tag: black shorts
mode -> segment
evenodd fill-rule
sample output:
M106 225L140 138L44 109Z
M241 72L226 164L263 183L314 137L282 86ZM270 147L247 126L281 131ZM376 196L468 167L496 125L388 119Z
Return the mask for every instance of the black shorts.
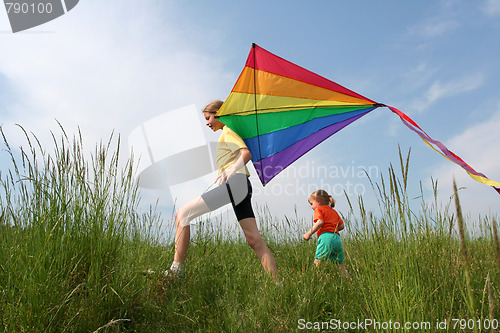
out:
M215 210L231 202L238 221L247 218L255 218L251 203L252 191L252 187L250 182L245 174L237 174L230 178L228 182L221 185L207 192L202 195L203 200L211 211Z

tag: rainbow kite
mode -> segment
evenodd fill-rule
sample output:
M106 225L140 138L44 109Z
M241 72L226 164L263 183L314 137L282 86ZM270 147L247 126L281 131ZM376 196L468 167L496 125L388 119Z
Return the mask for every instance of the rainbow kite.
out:
M280 172L311 149L341 129L379 107L386 107L386 105L375 102L329 80L275 55L258 46L253 44L245 66L230 94L216 116L221 121L243 138L252 155L252 160L263 186ZM405 114L395 108L387 106L391 111L399 116L405 125L415 132L432 148L448 159L464 168L474 180L492 186L500 195L500 183L489 179L482 174L477 172L440 142L432 139L412 120Z

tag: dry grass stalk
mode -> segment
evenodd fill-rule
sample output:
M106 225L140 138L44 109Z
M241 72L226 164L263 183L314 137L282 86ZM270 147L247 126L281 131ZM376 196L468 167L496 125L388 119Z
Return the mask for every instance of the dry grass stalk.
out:
M489 316L490 322L493 322L495 318L494 314L495 306L495 301L493 295L493 287L492 289L490 274L488 273L486 281L488 293L489 312ZM491 331L492 332L496 331L495 330L492 324Z
M466 244L465 235L464 222L457 189L455 179L453 183L455 201L457 213L457 220L459 229L460 241L460 245L464 266L464 272L466 279L466 283L467 291L469 302L469 308L471 319L474 319L475 313L474 301L472 293L471 281L469 267L469 261ZM477 329L474 325L474 332L477 332Z
M494 218L492 222L493 233L495 246L495 250L497 269L498 278L500 281L500 248L499 239L497 231L496 219Z

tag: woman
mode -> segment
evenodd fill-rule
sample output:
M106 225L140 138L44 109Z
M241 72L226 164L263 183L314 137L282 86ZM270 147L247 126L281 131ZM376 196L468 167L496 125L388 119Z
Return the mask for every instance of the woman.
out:
M214 131L222 130L217 147L217 156L218 176L216 180L218 187L198 197L181 207L175 214L175 224L176 228L174 261L171 266L164 274L177 276L183 274L184 270L183 262L185 261L190 240L190 221L204 214L219 208L229 203L233 206L236 216L249 245L255 252L265 271L269 273L275 278L277 277L277 270L274 258L259 232L251 203L252 190L250 181L248 180L249 174L246 164L251 160L251 154L244 142L237 134L214 117L222 105L223 101L214 101L206 106L203 111L207 126Z

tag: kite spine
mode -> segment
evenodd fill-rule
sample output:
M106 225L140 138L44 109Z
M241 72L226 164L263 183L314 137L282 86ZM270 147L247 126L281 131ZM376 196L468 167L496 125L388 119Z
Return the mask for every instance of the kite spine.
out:
M261 148L259 132L258 116L257 99L256 78L256 56L255 52L256 44L252 42L253 54L253 83L254 95L254 107L255 117L258 146L258 155L259 155L257 160L261 160ZM261 162L260 164L260 169L262 176L263 174L263 167ZM263 186L265 186L267 182L263 181Z

